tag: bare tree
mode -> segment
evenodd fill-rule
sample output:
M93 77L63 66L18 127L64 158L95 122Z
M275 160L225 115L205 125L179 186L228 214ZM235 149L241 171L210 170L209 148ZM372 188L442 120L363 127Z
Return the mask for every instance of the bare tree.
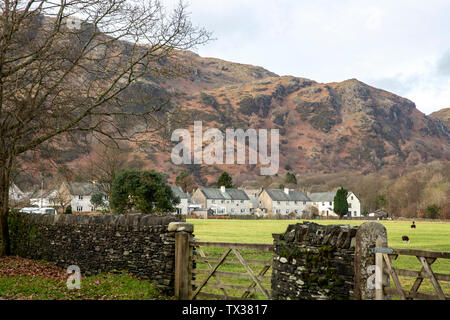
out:
M115 176L123 169L140 169L143 164L138 160L130 159L131 147L119 143L119 147L115 144L111 143L109 144L103 144L99 146L99 148L90 155L88 168L88 172L84 174L86 180L95 181L98 188L110 199L111 189Z
M138 140L164 126L164 114L170 111L164 101L156 101L150 92L145 103L133 103L131 89L151 80L178 76L184 71L176 62L175 52L192 48L209 40L209 33L192 25L186 12L186 6L180 2L169 14L158 0L71 0L49 1L23 0L0 0L0 218L2 242L0 255L9 254L9 237L7 224L8 206L8 192L11 170L18 157L45 144L56 145L67 142L69 138L78 139L77 133L102 139ZM122 121L134 124L131 128L124 126Z
M63 213L65 212L66 207L70 205L71 201L70 195L69 195L65 193L60 190L57 190L53 197L50 198L50 199L55 205L56 206L60 208L60 212Z

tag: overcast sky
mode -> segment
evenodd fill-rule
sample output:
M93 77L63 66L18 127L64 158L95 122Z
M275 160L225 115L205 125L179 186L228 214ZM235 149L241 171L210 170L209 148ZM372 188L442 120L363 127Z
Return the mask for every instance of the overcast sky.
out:
M201 56L219 58L230 61L261 66L280 75L289 75L308 78L320 82L332 82L355 78L373 86L384 89L405 97L415 102L418 109L427 114L450 105L450 0L444 0L388 0L332 0L194 0L190 0L189 9L193 23L212 31L216 40L195 50Z

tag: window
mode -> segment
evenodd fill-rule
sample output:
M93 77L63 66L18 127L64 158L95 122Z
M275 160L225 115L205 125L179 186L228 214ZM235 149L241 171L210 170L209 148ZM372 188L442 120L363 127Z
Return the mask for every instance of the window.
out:
M299 202L296 201L293 203L297 204Z
M322 202L322 206L325 206L325 204L326 203Z
M351 203L348 203L348 208L351 208Z
M78 198L79 200L83 200L83 196L81 195L79 195Z
M329 202L329 205L332 205L332 202Z
M351 200L353 200L353 196L351 196Z
M81 206L77 206L76 210L77 208L77 212L81 212L83 209L83 207Z
M280 203L280 201L277 201L278 206Z
M234 209L232 207L231 212L232 213L234 213Z
M224 202L224 200L221 200L222 205Z
M306 201L303 201L303 204L306 205Z
M241 203L244 203L244 200L241 200Z

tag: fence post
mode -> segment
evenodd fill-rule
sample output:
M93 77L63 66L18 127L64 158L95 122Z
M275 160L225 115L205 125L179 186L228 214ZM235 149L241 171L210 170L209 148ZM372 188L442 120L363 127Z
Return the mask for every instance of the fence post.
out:
M384 262L383 255L380 251L375 254L376 269L375 270L375 300L385 300L385 296L383 290L383 286L387 285L386 284L386 276L384 273L384 267L385 263ZM379 248L386 248L387 246L384 242L382 238L379 236L376 242L376 247Z
M355 282L354 291L354 300L372 300L376 299L375 288L373 281L376 276L372 271L376 272L376 268L375 254L370 250L376 247L377 238L381 237L383 243L387 246L387 232L385 227L379 222L364 222L358 229L356 236L354 266L354 278Z
M175 278L174 291L176 299L185 300L190 299L192 291L191 278L192 280L192 248L190 245L190 241L192 240L193 226L192 224L183 222L171 222L168 227L169 232L174 230L175 234Z

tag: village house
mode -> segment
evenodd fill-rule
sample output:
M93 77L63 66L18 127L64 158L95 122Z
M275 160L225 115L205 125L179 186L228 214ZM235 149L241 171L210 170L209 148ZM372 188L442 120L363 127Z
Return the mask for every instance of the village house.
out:
M360 217L361 215L361 204L359 199L353 192L349 191L347 197L348 208L349 212L349 216L354 217Z
M171 189L175 196L180 198L180 203L176 206L177 210L177 211L173 213L186 215L188 213L188 209L189 195L184 192L181 187L177 186L172 186Z
M320 216L330 217L335 217L339 216L334 212L334 202L335 192L315 192L317 193L312 193L308 194L308 196L313 206L317 208Z
M311 200L311 204L317 208L320 216L331 217L339 217L334 211L334 198L336 194L335 192L318 192L314 193L308 194L308 196ZM361 205L359 199L353 192L349 191L347 195L348 211L347 216L356 217L361 217Z
M224 214L228 215L239 214L250 214L250 200L246 193L242 190L236 189L228 189L223 186L220 188L198 188L193 194L190 201L194 204L201 204L203 208L212 209L216 215Z
M65 195L70 202L71 207L73 212L92 212L98 209L105 209L103 208L95 208L91 201L91 197L96 193L100 193L104 194L98 187L96 184L89 182L76 182L70 183L64 182L58 191L61 195ZM107 205L108 203L108 199L106 195L104 195L104 200Z
M16 184L12 183L11 184L9 190L9 200L12 201L19 201L23 200L26 196L26 194L19 188L18 188Z
M265 189L259 194L258 199L258 204L261 209L269 216L278 214L285 215L292 213L299 215L305 211L307 204L310 200L307 195L303 192L299 190L291 190L288 188L284 188L284 190L278 189Z
M60 205L54 200L57 196L57 190L43 190L41 189L31 195L30 198L30 203L32 206L43 207L52 207Z
M246 193L249 198L250 202L250 212L253 213L259 208L259 202L258 198L263 189L262 188L256 189L251 189L244 188L240 189L242 190Z

